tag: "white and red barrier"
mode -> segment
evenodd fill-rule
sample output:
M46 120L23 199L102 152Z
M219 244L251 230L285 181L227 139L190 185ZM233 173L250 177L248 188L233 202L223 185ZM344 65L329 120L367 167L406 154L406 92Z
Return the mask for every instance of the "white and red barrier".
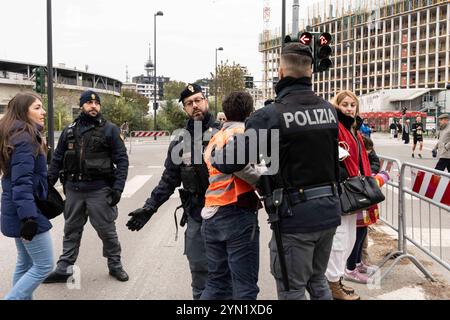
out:
M384 171L388 173L391 173L391 170L394 164L394 161L384 159L380 159L380 171ZM397 169L398 171L398 168Z
M170 135L168 131L132 131L131 133L131 137L155 137L168 136Z
M412 191L417 193L434 201L450 206L450 180L446 177L427 172L419 170L415 172L415 176L412 185Z

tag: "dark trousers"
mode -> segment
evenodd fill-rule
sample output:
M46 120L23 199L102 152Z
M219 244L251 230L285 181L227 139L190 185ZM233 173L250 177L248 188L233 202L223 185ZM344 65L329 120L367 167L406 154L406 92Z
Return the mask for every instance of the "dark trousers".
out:
M270 264L271 272L276 281L277 291L279 300L306 300L305 289L309 293L311 300L332 300L329 284L325 275L329 259L336 227L334 227L326 230L308 233L282 234L282 240L289 282L290 290L286 292L283 283L281 269L279 261L278 252L275 238L273 234L269 244L270 254Z
M446 168L449 173L450 171L450 159L446 158L440 158L437 163L435 169L438 170L445 171Z
M259 268L259 228L257 218L257 212L253 209L249 209L232 206L225 206L220 208L216 214L212 217L203 221L202 230L205 241L206 251L206 255L208 262L208 278L205 289L202 294L201 300L220 300L232 298L236 300L256 300L259 289L257 285Z
M103 256L108 259L108 269L114 269L121 268L121 249L116 230L115 221L118 215L118 211L116 206L112 207L106 202L110 199L111 188L106 187L99 190L85 191L76 191L69 188L66 189L66 199L64 213L65 224L64 225L63 252L58 261L56 271L59 273L71 273L67 268L75 264L79 251L83 230L88 218L103 243Z
M347 261L347 269L349 270L353 270L356 268L356 264L361 262L362 251L363 247L364 241L367 235L367 227L358 227L357 229L355 245L354 246L352 252Z
M185 244L184 253L188 259L192 282L191 283L192 291L194 300L198 300L204 290L208 274L207 262L206 257L204 240L201 231L202 222L199 222L188 215L187 225L185 233Z

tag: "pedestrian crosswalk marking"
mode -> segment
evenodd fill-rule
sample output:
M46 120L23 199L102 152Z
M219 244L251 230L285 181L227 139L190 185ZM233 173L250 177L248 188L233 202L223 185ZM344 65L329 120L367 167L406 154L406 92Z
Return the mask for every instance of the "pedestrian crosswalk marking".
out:
M153 175L136 175L131 179L126 182L125 188L122 194L122 198L129 198L135 194L152 176Z

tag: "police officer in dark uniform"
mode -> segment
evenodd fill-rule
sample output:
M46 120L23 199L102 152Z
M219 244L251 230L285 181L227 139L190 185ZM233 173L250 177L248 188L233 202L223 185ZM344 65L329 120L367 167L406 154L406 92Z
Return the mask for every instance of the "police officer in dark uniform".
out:
M132 218L128 221L127 226L131 231L139 231L148 221L161 205L167 201L177 187L182 183L184 188L179 190L184 212L181 225L187 222L185 236L185 253L188 259L192 277L193 299L199 299L204 288L207 278L207 263L204 244L200 230L202 222L201 211L204 205L204 196L209 184L208 177L208 171L203 159L203 151L213 134L219 129L220 125L208 111L208 102L202 92L201 87L195 84L189 84L181 93L179 101L183 103L184 110L190 118L187 124L186 130L170 143L165 164L165 168L158 186L154 189L142 208L137 209L129 214Z
M279 73L280 80L275 88L277 95L276 100L251 115L246 123L246 134L255 129L255 136L260 139L255 143L260 146L264 132L268 130L268 142L277 132L279 136L279 154L273 154L277 149L269 143L268 154L272 159L279 155L279 166L275 174L269 176L268 189L282 191L281 204L278 208L279 218L278 224L285 262L288 278L288 288L284 285L282 268L276 242L276 237L272 236L270 243L271 273L275 277L279 299L305 299L305 289L309 292L311 299L332 299L325 274L336 228L340 223L340 203L337 189L338 173L338 128L337 115L333 106L312 91L311 77L312 54L310 48L299 43L289 43L282 49ZM246 139L237 139L228 142L225 148L215 152L213 165L220 171L228 174L242 169L251 158L249 152L251 144L256 144ZM237 155L245 152L246 162L237 165Z
M64 187L66 198L64 214L65 221L63 245L63 252L59 259L56 269L47 278L44 283L66 282L74 271L72 267L77 259L84 225L89 220L103 242L103 256L107 258L109 273L119 281L127 281L129 277L123 269L121 261L121 249L116 230L115 221L118 215L117 204L120 200L127 176L129 163L125 146L120 134L120 128L103 118L100 112L101 103L99 95L93 91L89 90L82 93L80 97L80 103L81 113L74 122L63 130L53 157L48 174L49 183L54 185L59 178Z

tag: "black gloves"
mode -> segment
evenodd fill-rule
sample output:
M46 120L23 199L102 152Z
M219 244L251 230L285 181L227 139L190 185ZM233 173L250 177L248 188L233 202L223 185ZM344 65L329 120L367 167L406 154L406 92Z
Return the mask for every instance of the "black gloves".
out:
M20 236L24 239L30 241L31 241L36 234L38 230L38 226L37 222L33 219L24 219L21 224Z
M151 209L147 208L140 208L128 214L132 217L127 223L126 225L130 231L139 231L148 221L154 213L155 211Z
M113 189L110 194L111 198L111 201L108 201L108 204L112 207L116 205L120 202L122 192L116 189Z

